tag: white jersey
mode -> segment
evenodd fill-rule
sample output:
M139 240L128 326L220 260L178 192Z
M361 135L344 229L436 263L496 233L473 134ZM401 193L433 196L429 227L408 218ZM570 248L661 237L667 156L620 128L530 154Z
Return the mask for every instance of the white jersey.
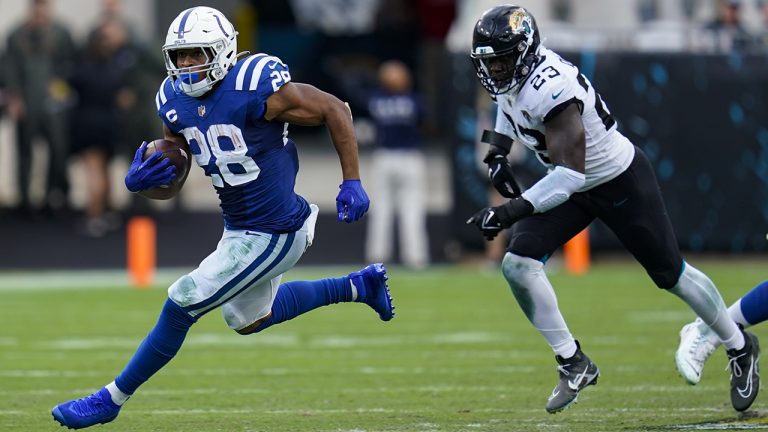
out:
M540 59L516 94L511 92L497 96L498 111L495 127L496 132L506 135L536 152L538 159L550 170L554 168L548 156L545 136L546 132L545 122L561 112L572 103L578 104L581 114L586 139L585 169L586 183L578 192L585 191L619 176L629 166L634 156L634 147L630 141L617 130L616 123L604 103L587 78L581 74L576 66L565 60L553 51L541 46L539 53Z

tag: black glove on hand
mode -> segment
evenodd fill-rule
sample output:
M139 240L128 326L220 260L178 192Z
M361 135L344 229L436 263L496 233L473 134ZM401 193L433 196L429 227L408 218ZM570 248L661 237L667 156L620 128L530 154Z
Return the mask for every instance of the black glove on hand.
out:
M466 221L466 224L474 224L482 233L485 238L490 241L494 239L501 231L509 227L517 221L533 213L534 209L531 203L521 197L517 197L500 206L484 208L476 213Z
M521 195L521 191L514 177L512 169L506 156L501 148L492 145L489 151L483 160L488 166L488 171L489 177L495 189L503 196L507 198L515 198Z

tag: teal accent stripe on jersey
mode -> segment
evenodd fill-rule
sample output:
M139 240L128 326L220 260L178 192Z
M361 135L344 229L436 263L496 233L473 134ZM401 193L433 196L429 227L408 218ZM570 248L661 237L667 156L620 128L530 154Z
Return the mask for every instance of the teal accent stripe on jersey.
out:
M281 235L273 234L267 247L253 262L240 273L227 283L212 296L198 303L183 307L186 312L196 312L201 311L214 303L242 281L263 263L267 260L274 250Z

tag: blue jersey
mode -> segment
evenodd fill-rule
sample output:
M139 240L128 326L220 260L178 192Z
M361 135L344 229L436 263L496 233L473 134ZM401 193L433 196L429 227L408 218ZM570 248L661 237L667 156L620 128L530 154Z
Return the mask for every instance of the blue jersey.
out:
M377 143L380 148L389 149L419 149L422 145L422 139L419 127L423 114L421 102L414 93L392 93L381 90L374 93L370 98L368 104L369 112L376 125Z
M299 166L295 144L287 136L288 123L271 122L264 119L267 98L290 80L289 68L276 57L263 54L256 54L240 60L214 88L202 97L196 98L185 95L170 77L164 80L156 97L157 112L167 127L173 132L184 136L197 163L211 179L219 198L226 229L249 229L271 233L291 232L299 229L310 213L308 203L293 191Z

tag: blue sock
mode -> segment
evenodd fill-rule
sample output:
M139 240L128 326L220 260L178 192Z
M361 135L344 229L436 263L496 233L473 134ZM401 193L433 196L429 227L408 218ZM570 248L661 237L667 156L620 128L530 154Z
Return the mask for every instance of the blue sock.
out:
M753 325L759 324L764 321L768 320L768 281L765 281L756 286L750 291L742 297L740 304L742 313L747 322Z
M292 281L280 285L273 304L270 318L255 329L252 333L257 333L271 326L288 320L319 307L341 302L352 302L352 292L348 277L322 279L314 281Z
M116 385L124 394L133 394L139 386L145 382L155 373L168 363L176 354L180 348L190 327L196 322L195 318L191 317L180 307L171 300L167 299L155 326L141 344L125 368L115 380Z

